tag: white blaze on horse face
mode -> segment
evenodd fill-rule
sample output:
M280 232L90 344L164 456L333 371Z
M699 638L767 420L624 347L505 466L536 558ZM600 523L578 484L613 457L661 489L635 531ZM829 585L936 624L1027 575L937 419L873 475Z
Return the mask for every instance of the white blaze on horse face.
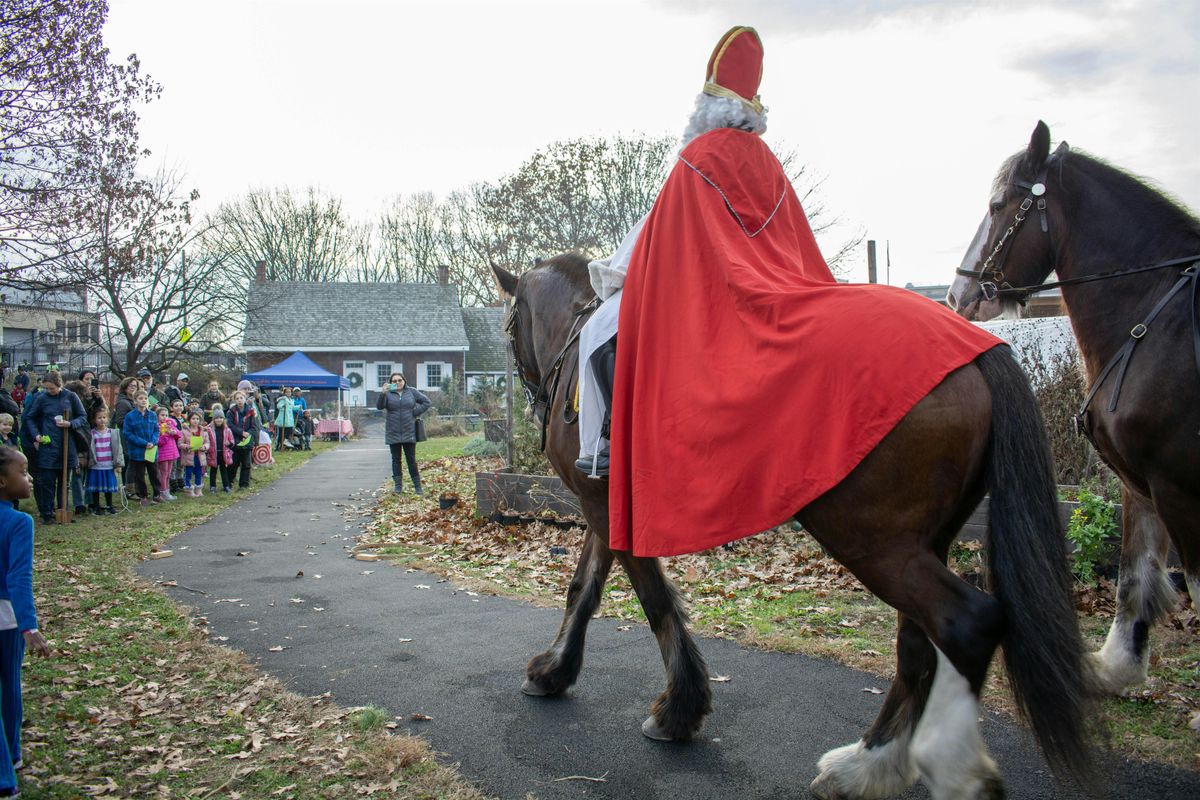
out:
M965 270L978 270L983 260L982 251L990 238L991 224L991 216L989 212L984 217L978 227L975 235L959 267ZM947 302L950 308L957 311L961 309L962 303L969 291L978 285L978 279L957 274L947 294Z
M966 679L940 650L935 648L937 656L937 669L925 709L916 727L911 748L913 760L934 800L976 800L989 796L988 790L999 785L997 766L988 755L978 728L978 700Z

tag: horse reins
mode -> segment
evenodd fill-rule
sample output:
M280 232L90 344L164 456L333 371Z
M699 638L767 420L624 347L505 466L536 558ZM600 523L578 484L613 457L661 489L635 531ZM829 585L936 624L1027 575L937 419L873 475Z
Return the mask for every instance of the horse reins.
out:
M1193 348L1198 374L1200 374L1200 310L1197 305L1200 294L1200 254L1177 258L1153 264L1022 287L1013 287L1004 280L1003 265L1011 241L1035 204L1040 215L1042 231L1050 236L1045 195L1047 170L1068 150L1065 142L1048 158L1035 182L1014 181L1015 185L1029 190L1029 196L1023 200L1012 222L995 245L979 271L958 268L955 273L979 280L982 298L989 301L999 298L1014 297L1023 305L1030 295L1056 288L1127 276L1187 265L1181 270L1179 278L1144 319L1130 330L1129 339L1107 363L1089 390L1075 418L1076 430L1091 441L1088 417L1090 404L1109 375L1116 371L1116 382L1108 404L1108 412L1115 412L1125 377L1134 349L1149 331L1149 327L1168 303L1187 286L1191 285L1191 313ZM1058 255L1051 241L1051 251Z
M516 341L516 332L519 325L518 307L515 297L504 328L513 346L513 355L529 406L537 413L536 405L543 404L543 411L539 414L541 425L541 436L539 450L545 451L550 416L549 412L549 403L557 391L562 375L562 368L570 349L578 341L582 328L582 323L599 305L599 300L595 299L574 313L575 318L566 341L554 359L548 372L541 381L532 381L526 376L528 371L517 354ZM570 401L564 407L564 419L569 424L574 423L578 417L570 418Z

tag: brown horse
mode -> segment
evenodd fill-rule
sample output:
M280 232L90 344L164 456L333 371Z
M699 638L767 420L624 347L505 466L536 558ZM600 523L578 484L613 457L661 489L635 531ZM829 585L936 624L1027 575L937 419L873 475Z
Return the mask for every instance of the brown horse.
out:
M830 553L858 577L867 588L898 611L897 674L878 717L859 742L825 753L812 791L825 798L875 798L898 794L920 776L936 798L995 798L1003 795L1000 777L981 740L976 724L978 696L995 648L1002 642L1010 681L1048 760L1060 774L1080 775L1088 761L1083 732L1086 698L1081 641L1072 604L1063 535L1058 518L1050 455L1037 406L1025 378L1006 348L999 346L953 373L922 400L843 482L794 515ZM593 299L585 259L570 255L557 257L518 277L495 268L503 293L513 301L507 326L519 372L537 414L549 428L545 452L561 478L579 497L589 528L568 594L564 621L551 647L528 662L523 690L532 695L558 695L574 684L581 667L586 627L596 610L614 557L625 567L658 642L669 679L642 731L654 739L685 740L697 732L712 706L707 669L689 629L679 597L656 560L609 549L608 484L577 473L578 433L565 409L574 389L566 375L577 358L572 335ZM989 553L992 595L973 588L945 567L949 546L986 491L991 491Z
M1098 160L1069 150L1064 142L1051 156L1049 128L1039 121L1027 148L1006 161L998 176L989 210L950 290L947 302L967 318L988 319L1015 307L1033 292L1058 285L1085 362L1090 391L1079 418L1080 427L1123 482L1124 527L1115 619L1103 648L1092 659L1101 687L1116 693L1145 680L1149 657L1148 628L1180 601L1164 570L1170 541L1175 542L1193 604L1200 611L1200 333L1197 322L1197 272L1200 268L1200 220L1141 181ZM1042 284L1052 270L1058 272L1056 283Z

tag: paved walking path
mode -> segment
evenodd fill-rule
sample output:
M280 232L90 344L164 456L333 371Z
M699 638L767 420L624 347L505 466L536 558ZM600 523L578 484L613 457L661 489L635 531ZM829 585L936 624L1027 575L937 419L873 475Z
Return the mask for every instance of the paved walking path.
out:
M614 620L594 620L590 628L585 666L577 686L563 699L532 699L518 692L526 660L549 645L562 614L502 598L471 595L432 575L347 557L359 525L334 504L367 505L389 470L388 454L377 432L317 457L289 475L173 541L174 558L142 563L140 573L150 580L174 580L194 591L171 589L173 597L207 618L212 635L243 651L295 691L314 696L328 691L343 705L375 704L405 718L402 726L423 736L490 794L521 800L528 792L539 798L804 798L822 752L857 739L878 710L883 697L863 690L887 685L873 676L817 659L745 649L727 640L702 639L700 645L713 673L732 677L728 683L713 683L715 710L697 743L669 746L644 739L638 729L665 680L655 640L645 624L622 632ZM981 727L1013 798L1067 797L1057 792L1026 733L988 713ZM1106 759L1113 770L1113 798L1200 798L1200 774ZM556 780L570 776L606 777L606 781ZM408 722L412 713L429 715L432 721ZM929 797L919 785L903 796Z

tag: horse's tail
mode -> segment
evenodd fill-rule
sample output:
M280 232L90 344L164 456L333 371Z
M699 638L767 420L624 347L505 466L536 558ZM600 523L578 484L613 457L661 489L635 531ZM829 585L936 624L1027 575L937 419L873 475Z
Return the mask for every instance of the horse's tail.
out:
M1052 458L1040 410L1025 375L1007 347L998 345L975 360L992 392L992 435L988 468L990 488L988 550L990 589L1002 605L1006 620L1003 647L1008 677L1021 712L1028 721L1051 767L1060 775L1088 783L1090 758L1085 731L1089 724L1089 702L1081 636L1074 607L1063 526L1059 516Z

